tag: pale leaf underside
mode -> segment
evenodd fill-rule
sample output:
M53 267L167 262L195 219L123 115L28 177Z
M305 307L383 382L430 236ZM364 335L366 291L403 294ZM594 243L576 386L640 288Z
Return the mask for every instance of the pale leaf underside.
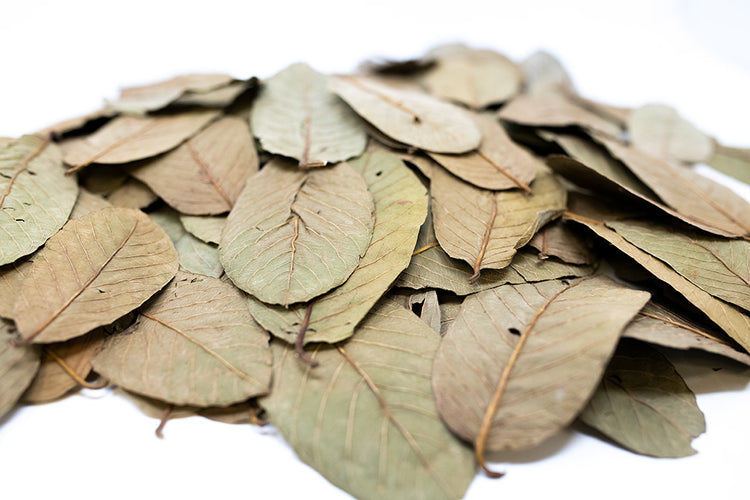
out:
M371 240L373 224L373 202L361 175L344 162L331 167L303 170L285 161L275 159L249 180L245 189L228 217L219 250L221 261L230 279L240 288L266 303L287 305L309 300L343 283L356 267Z
M231 285L216 279L180 271L175 278L141 313L138 325L133 333L115 335L93 362L95 370L116 384L132 391L178 405L213 406L225 406L268 392L271 374L271 355L268 345L268 334L252 320L240 292Z
M71 221L37 253L22 285L14 307L14 316L23 340L38 342L56 342L82 335L98 326L109 324L140 305L160 289L172 278L177 270L177 255L167 235L142 212L130 209L106 208Z
M313 301L304 342L336 342L351 336L355 327L408 264L420 226L426 217L427 207L427 196L424 188L416 177L401 161L398 157L389 153L377 152L367 154L351 163L352 167L361 173L373 195L375 206L375 222L371 243L356 269L345 283ZM268 306L250 299L250 307L256 320L275 335L289 342L293 342L305 322L306 304L285 308Z
M251 112L251 121L253 132L259 139L262 147L267 151L298 159L300 166L320 166L345 160L360 155L364 150L367 140L366 132L359 119L345 103L327 88L329 76L318 73L305 64L299 63L288 67L265 81Z
M280 343L274 344L274 378L271 394L262 401L272 421L292 446L301 460L313 466L331 482L359 498L457 499L462 497L474 475L474 464L469 450L450 434L438 417L430 388L432 361L440 337L417 317L396 303L387 302L378 306L358 328L356 335L350 341L334 346L316 345L310 356L320 363L315 369L300 363L291 349Z

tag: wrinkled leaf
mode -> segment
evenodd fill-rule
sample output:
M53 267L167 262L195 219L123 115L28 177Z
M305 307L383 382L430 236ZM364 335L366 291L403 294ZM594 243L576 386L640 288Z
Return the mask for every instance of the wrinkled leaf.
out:
M494 104L505 102L519 92L522 84L522 75L520 69L511 61L503 55L491 50L466 49L438 57L436 64L425 73L421 81L430 93L447 100L454 101L475 109L479 109Z
M373 201L362 176L346 163L341 163L336 166L305 171L283 160L273 160L249 180L228 218L219 249L220 258L228 276L238 287L266 303L287 305L309 300L344 282L356 267L369 244L373 228Z
M21 337L27 342L58 342L82 335L99 326L108 324L139 306L160 289L172 278L177 270L177 255L167 235L142 212L124 208L106 208L68 222L62 230L50 239L42 250L36 254L14 305L14 315Z
M566 203L566 192L551 173L540 173L531 186L532 195L519 191L505 191L495 192L478 189L437 168L431 180L431 195L435 233L441 246L451 257L463 260L471 266L474 272L471 279L476 279L482 269L501 269L507 266L518 248L526 244L541 226L562 213Z
M441 416L448 426L462 438L475 443L479 459L485 450L517 449L533 446L559 430L574 419L596 387L625 325L649 299L649 293L628 289L602 277L595 277L568 284L563 280L495 288L467 297L458 316L442 340L433 369L433 388Z
M14 346L15 332L12 322L0 319L0 418L10 411L31 382L37 372L40 362L39 352L36 346Z
M95 162L108 164L125 163L151 157L170 150L195 134L218 116L218 111L202 110L154 116L123 116L116 118L94 133L77 142L65 151L64 161L76 170Z
M267 393L271 375L271 355L268 345L268 335L252 319L240 292L230 285L219 280L181 271L169 285L142 310L138 325L133 333L112 336L105 348L93 361L94 369L113 383L131 391L177 405L225 406L248 399L253 396Z
M348 76L332 78L330 88L343 99L361 116L389 137L424 150L441 153L463 153L475 149L481 143L481 133L468 115L456 106L438 100L426 94L408 90L397 89L365 77Z
M750 311L750 240L732 240L709 236L699 233L688 233L656 223L637 220L609 221L608 226L640 249L663 261L685 278L712 295Z
M351 337L355 327L386 291L400 273L408 264L420 226L425 219L428 201L425 189L413 173L394 155L383 152L367 153L351 163L352 167L363 176L375 201L375 223L371 243L356 269L343 285L316 299L312 303L305 342L336 342ZM250 300L249 304L255 319L276 336L288 342L294 342L306 315L306 304L288 308L264 306L257 301Z
M238 118L225 117L211 125L176 149L162 156L140 163L128 169L129 173L146 184L172 207L185 214L216 214L230 211L249 177L258 170L258 159L253 140L246 122Z
M566 217L585 226L600 237L634 260L659 280L667 284L699 309L731 337L746 349L750 349L750 317L733 306L715 298L680 275L665 264L630 243L616 232L606 227L603 221L599 221L584 214L577 214L567 213Z
M59 149L48 141L36 136L29 135L0 144L0 265L5 265L31 253L44 243L50 236L59 230L68 218L77 196L78 190L75 178L65 177Z
M737 349L727 340L724 334L704 325L698 324L656 303L649 302L632 321L623 332L623 337L632 338L646 342L676 349L698 349L727 357L750 366L750 355Z
M713 140L701 132L689 122L682 118L675 109L665 105L653 104L648 104L635 109L630 113L627 126L630 142L634 147L651 155L665 160L692 163L704 162L712 156L713 150Z
M697 453L691 446L692 439L705 432L705 418L696 403L695 396L668 360L659 352L644 345L630 341L621 343L614 355L598 387L579 417L583 422L635 452L651 456L677 458Z
M451 155L432 153L429 156L456 176L478 187L491 190L500 190L516 188L520 188L530 192L528 185L535 177L542 162L513 142L495 118L489 115L474 115L474 119L482 135L482 142L477 151L460 155Z
M108 103L109 107L119 111L131 113L141 113L160 109L177 100L187 92L207 92L226 85L233 81L233 77L222 74L188 74L174 77L170 79L146 85L126 88L122 89L118 100Z
M356 115L334 94L328 89L329 77L317 72L305 64L299 63L288 67L264 82L251 113L251 123L254 134L258 137L263 150L297 159L301 166L319 166L342 161L358 156L364 151L367 139L365 131Z
M457 499L462 497L474 476L474 465L469 450L450 434L438 417L429 382L432 369L432 361L440 336L410 312L395 303L386 301L378 306L357 329L355 336L345 343L334 346L319 344L311 351L311 357L320 364L315 369L300 363L292 350L281 343L274 343L274 374L271 394L260 403L268 410L269 418L291 445L301 460L309 464L335 485L362 499L422 498L427 499Z

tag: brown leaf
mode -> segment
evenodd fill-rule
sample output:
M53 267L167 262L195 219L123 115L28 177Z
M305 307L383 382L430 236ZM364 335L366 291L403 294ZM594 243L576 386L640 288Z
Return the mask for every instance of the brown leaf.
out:
M431 180L431 195L435 232L441 247L452 257L466 261L474 271L472 279L478 279L481 269L501 269L509 264L517 249L527 243L541 226L561 214L565 207L566 193L553 174L547 173L539 174L531 187L533 194L517 191L501 191L497 192L482 190L464 182L440 169L436 169Z
M0 318L0 418L11 410L33 379L38 369L40 361L38 347L27 345L19 346L15 344L16 334L11 322Z
M106 208L68 222L62 230L50 239L42 250L36 254L14 305L14 317L24 342L58 342L82 335L99 326L108 324L139 306L160 289L172 278L177 270L177 253L164 231L140 211L118 208Z
M135 165L128 169L129 173L146 184L171 206L182 213L198 215L218 214L229 211L236 201L248 177L257 171L259 163L252 136L246 123L239 118L225 117L209 126L204 130L170 153Z
M353 76L332 78L330 88L349 104L357 113L387 135L398 141L432 152L447 153L463 153L478 147L481 141L481 133L466 113L456 106L440 101L428 95L413 91L393 88L369 78Z
M126 88L122 89L118 100L108 103L111 108L119 111L131 113L140 113L160 109L175 101L188 92L207 92L226 85L232 81L233 77L222 74L188 74L174 77L170 79L146 85Z
M105 348L93 361L94 369L112 382L134 392L177 405L212 406L226 406L268 392L271 375L271 355L268 345L268 334L254 322L248 311L240 291L221 280L180 271L169 285L142 310L138 325L132 334L111 336Z
M514 142L495 118L489 115L472 115L482 135L482 142L477 151L458 155L453 155L430 153L429 156L456 176L478 187L491 190L501 190L515 188L520 188L532 193L528 185L532 182L541 166L542 162Z
M649 293L628 289L601 276L573 282L557 281L500 287L467 297L458 316L442 340L433 368L433 389L441 416L450 428L464 439L475 443L477 460L483 465L484 450L518 449L533 446L559 430L574 419L596 387L625 325L649 299Z
M460 103L472 108L477 109L504 102L519 93L522 82L522 75L520 69L506 57L494 51L464 48L463 50L455 50L447 54L439 54L435 65L426 72L421 80L430 93L441 98Z
M140 117L134 116L123 116L115 119L94 133L70 146L65 153L64 162L74 167L68 172L77 170L95 162L108 164L125 163L151 157L170 150L195 134L218 116L218 111L202 110L172 114Z

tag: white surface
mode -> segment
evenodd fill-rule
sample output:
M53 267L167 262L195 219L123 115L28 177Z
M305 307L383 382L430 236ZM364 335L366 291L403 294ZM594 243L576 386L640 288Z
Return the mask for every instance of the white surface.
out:
M455 41L496 48L517 60L542 47L561 57L581 94L617 105L668 102L705 131L728 144L750 146L747 122L750 115L750 64L748 60L750 5L743 1L667 2L644 1L610 2L533 1L508 3L461 0L446 2L377 1L237 2L67 1L8 2L0 19L0 45L4 50L0 83L0 136L16 136L95 109L122 86L149 82L184 72L224 71L239 77L267 76L300 59L323 71L350 71L362 59L378 56L401 58L416 56L437 43ZM0 423L0 497L5 498L308 498L350 498L297 460L273 429L225 425L194 417L168 422L164 441L153 437L157 421L142 415L131 403L110 393L87 391L54 404L20 409ZM494 468L506 471L506 478L492 481L479 474L465 497L471 500L494 498L655 498L668 495L685 499L719 497L745 491L749 453L750 370L711 358L696 367L680 362L706 416L708 432L693 442L699 454L681 460L659 460L639 456L572 430L529 452L508 455Z

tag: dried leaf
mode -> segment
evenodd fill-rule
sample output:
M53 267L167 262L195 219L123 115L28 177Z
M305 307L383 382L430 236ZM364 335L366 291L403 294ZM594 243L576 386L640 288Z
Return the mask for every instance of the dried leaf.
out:
M707 161L713 155L713 140L701 132L690 123L681 117L676 110L666 105L648 104L635 109L630 113L627 126L630 142L634 147L651 155L670 161L677 161L689 163L698 163Z
M122 116L115 119L91 135L69 147L65 153L64 161L76 170L95 162L108 164L124 163L152 157L170 150L195 134L218 116L218 112L211 110L201 110L164 115L139 117L135 116Z
M514 256L509 266L499 270L488 269L483 271L475 282L469 282L473 272L472 268L463 261L452 259L438 244L432 226L432 218L430 214L421 229L414 253L408 267L401 274L396 282L396 286L416 289L435 288L451 291L458 295L466 295L509 283L514 284L585 275L591 273L591 268L569 265L553 259L542 260L534 253L521 249Z
M581 420L626 447L638 453L656 457L667 457L674 458L692 455L697 452L691 447L691 440L705 432L705 418L696 403L695 396L668 360L656 350L631 341L621 343L614 355L598 387L580 416Z
M433 389L441 417L451 429L464 439L475 443L477 458L482 462L485 448L489 450L519 449L535 445L559 430L574 419L596 387L624 327L648 300L649 293L628 289L601 276L568 283L562 280L495 288L467 297L456 320L443 338L433 367Z
M317 72L305 64L299 63L288 67L264 82L251 113L251 123L254 134L259 138L262 148L270 152L298 159L300 166L319 166L342 161L358 156L364 151L367 139L366 134L357 117L341 100L328 89L329 77Z
M241 81L233 82L215 89L203 92L193 91L189 91L184 94L173 103L174 105L185 106L198 106L205 107L224 108L231 105L240 95L249 89L257 86L257 79L252 79L247 82Z
M165 155L140 163L128 169L129 173L146 184L171 206L182 213L200 215L228 212L236 201L247 179L258 170L258 157L247 123L238 118L226 117L214 123L179 147Z
M304 342L335 342L351 337L356 326L387 290L399 274L408 264L416 238L427 211L427 196L424 188L414 174L394 155L383 152L367 153L351 163L352 167L362 175L375 201L375 222L371 243L356 269L343 285L312 301ZM307 305L300 305L288 308L266 306L256 301L250 300L251 311L258 322L276 336L293 343L305 321Z
M46 345L43 349L42 362L36 375L22 396L22 400L27 403L38 403L49 402L62 397L72 390L81 386L62 366L61 362L81 379L85 380L91 370L91 361L101 348L104 338L103 332L98 329L86 335L63 343Z
M0 418L11 410L33 379L39 367L40 359L37 347L28 345L22 346L15 345L15 330L10 322L0 318Z
M517 249L526 244L540 227L563 212L566 202L566 191L551 173L540 173L532 185L533 194L516 191L505 191L495 192L478 189L437 168L431 180L431 195L435 233L442 248L452 257L466 261L473 269L472 279L477 279L482 269L502 269L510 263Z
M601 137L597 138L613 155L625 163L629 169L645 183L668 205L679 213L708 227L711 232L728 236L743 236L750 235L750 204L730 189L720 185L691 170L673 166L639 151L622 145L615 141Z
M268 392L271 374L271 355L268 345L268 335L252 319L240 292L230 285L219 280L181 271L169 285L142 310L138 326L133 333L111 337L105 348L93 361L94 369L112 382L128 390L177 405L214 406L226 406Z
M190 272L218 278L223 274L224 270L219 259L218 249L216 246L206 243L195 237L189 233L185 233L175 244L175 248L179 256L180 265L186 270Z
M185 230L201 240L207 243L219 244L222 232L226 224L227 217L223 216L202 216L180 215L179 219Z
M58 342L82 335L99 326L108 324L139 306L171 279L177 270L177 255L166 234L142 212L124 208L106 208L68 222L60 232L53 236L34 258L28 274L24 280L14 307L14 317L23 340L27 342Z
M646 342L676 349L698 349L727 357L750 366L750 355L735 348L726 338L724 334L704 325L698 324L654 302L649 302L627 327L623 333L623 337L632 338Z
M635 220L607 222L608 226L631 243L664 262L694 284L712 295L750 311L750 240L731 240L709 236L695 232L691 233L680 231L658 223Z
M17 260L16 262L0 267L0 318L12 319L14 305L23 281L27 274L32 263L33 255Z
M298 362L293 350L280 343L274 343L274 374L271 395L261 401L271 420L294 449L300 459L313 467L334 484L359 498L404 498L457 499L463 496L475 473L469 450L450 434L438 417L429 384L433 359L440 337L417 317L397 304L385 301L378 306L357 329L355 336L348 342L334 346L318 344L310 354L319 364L315 369Z
M541 166L542 162L513 142L495 118L489 115L473 115L474 120L482 134L482 142L477 151L459 155L450 155L431 153L429 156L456 176L478 187L491 190L500 190L518 188L531 192L528 185L532 182Z
M456 106L440 101L428 95L413 91L393 88L369 78L352 76L332 78L330 88L350 105L361 116L389 137L424 150L441 153L463 153L477 148L481 141L481 133L468 115Z
M558 59L550 53L543 51L536 51L526 58L521 64L521 68L525 78L525 93L530 94L559 93L575 94L574 86L571 79Z
M564 262L580 265L591 265L596 261L596 257L593 251L579 233L573 231L568 225L561 221L557 220L545 226L529 241L529 245L539 251L540 258L545 259L551 256L557 257Z
M109 107L119 111L131 113L141 113L160 109L175 101L188 92L207 92L226 85L233 81L233 77L222 74L188 74L177 76L167 80L142 86L132 87L122 89L118 100L108 103Z
M422 82L430 93L441 98L463 104L471 108L478 109L507 101L519 92L522 84L522 75L520 69L506 57L492 50L467 49L437 57L437 63L424 74Z
M596 131L610 137L619 137L621 130L617 124L598 115L577 104L563 94L555 92L547 92L536 94L521 94L502 107L498 114L500 119L528 126L543 127L559 127L578 126L587 131Z
M715 298L690 282L666 265L630 243L613 230L606 227L603 221L593 219L585 214L578 214L566 213L566 218L582 224L634 260L659 280L667 284L699 309L731 337L746 349L750 349L750 317L733 306Z
M50 236L59 230L68 218L77 196L78 188L74 178L65 177L59 149L48 141L36 136L29 135L0 144L0 236L0 265L5 265L31 253L44 243Z
M145 184L135 179L131 178L115 189L106 196L106 200L113 206L125 208L139 209L148 207L158 199L158 196Z
M228 216L219 251L221 261L230 279L240 288L266 303L287 305L309 300L343 283L357 266L370 241L373 225L373 201L362 176L345 162L332 167L304 171L284 160L273 160L249 180L236 204Z
M728 147L720 145L716 145L714 155L707 161L708 165L722 173L735 178L746 184L750 185L750 149L736 148Z

